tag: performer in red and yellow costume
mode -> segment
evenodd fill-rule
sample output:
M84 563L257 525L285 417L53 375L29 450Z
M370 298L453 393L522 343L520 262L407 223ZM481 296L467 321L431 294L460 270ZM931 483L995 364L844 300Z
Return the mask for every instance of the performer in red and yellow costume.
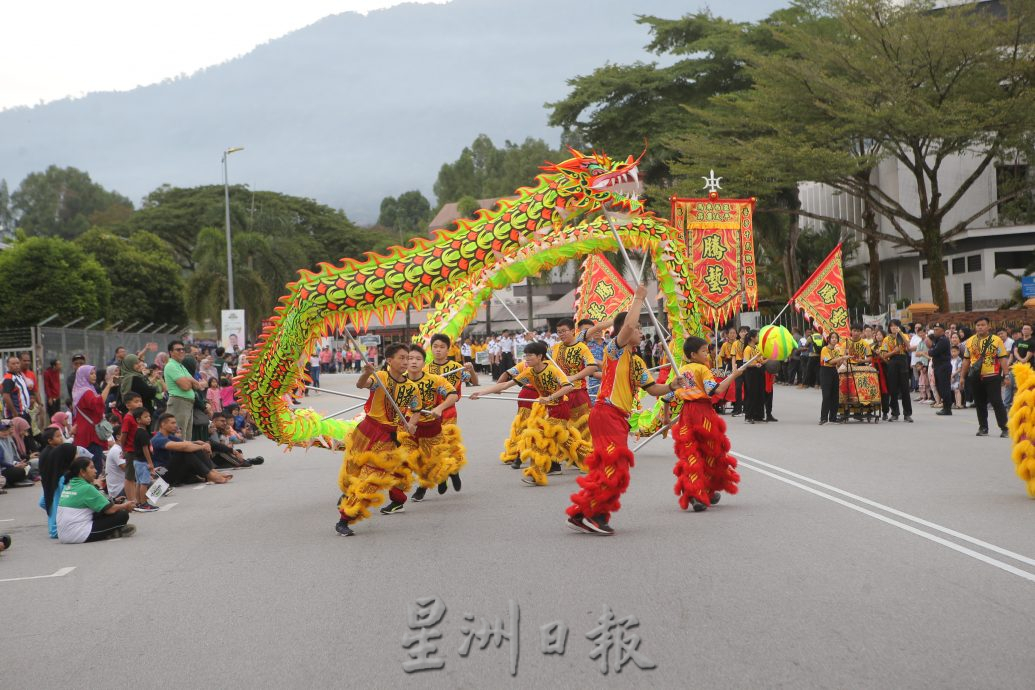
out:
M446 413L455 407L458 395L453 385L442 376L425 372L426 353L421 346L412 343L409 347L408 376L417 389L417 401L421 411L417 417L415 433L399 432L400 450L415 475L420 486L412 497L415 502L423 500L426 490L434 486L439 486L439 493L444 493L447 477L456 476L454 485L459 491L459 470L464 458L464 449L459 443L457 432L446 436L444 420ZM403 505L394 501L380 512L387 514L402 511Z
M519 447L519 440L522 432L525 428L539 395L535 388L530 383L522 386L517 397L518 409L504 444L504 449L500 456L501 462L511 465L514 469L520 469L523 463ZM502 373L496 383L502 383L512 380L523 372L527 365L522 361L515 366Z
M408 347L400 343L392 343L385 348L386 369L375 372L370 364L366 364L356 384L357 388L371 390L365 409L365 417L351 433L346 443L345 455L339 475L339 487L342 493L338 506L340 517L335 530L342 536L353 536L351 525L370 516L369 508L378 506L383 502L386 489L393 502L404 503L412 479L410 470L398 448L398 434L401 429L413 434L417 427L407 418L401 418L392 402L407 415L418 409L417 388L407 377Z
M736 460L729 453L730 447L724 420L714 411L713 396L723 396L726 390L752 364L745 364L736 368L721 382L716 382L709 365L708 341L692 336L684 341L684 358L687 363L680 368L686 385L677 390L676 394L683 402L679 417L674 427L673 436L677 461L673 471L676 477L675 492L684 511L692 505L695 512L700 512L719 501L721 491L736 493L740 475L736 472Z
M481 395L500 392L518 384L531 384L538 393L538 406L534 406L518 439L518 449L521 456L530 460L530 466L524 472L522 479L525 483L542 486L548 484L547 474L560 474L561 466L557 459L564 457L574 463L577 458L576 453L583 440L577 431L569 428L570 408L566 395L573 389L564 372L547 359L547 346L538 340L526 344L524 351L526 368L511 380L496 384L478 393L472 394L471 399L477 400Z
M615 336L605 347L602 380L597 400L590 413L589 428L592 436L593 450L586 460L588 474L577 479L581 491L571 495L572 504L567 510L569 527L590 534L610 535L615 532L609 524L611 514L620 509L620 498L629 485L629 470L634 464L634 457L628 446L629 416L635 403L636 388L640 388L655 396L664 396L682 383L681 377L673 377L673 387L655 383L644 361L634 353L642 338L638 320L646 295L646 286L639 285L627 312L618 313L614 321Z
M553 360L565 374L574 388L567 396L570 404L570 420L569 427L578 431L583 441L580 447L575 450L576 464L580 469L584 469L584 460L592 449L588 424L588 418L591 407L587 386L587 378L594 374L599 368L595 358L584 340L579 340L580 332L576 331L574 319L566 318L557 323L556 332L561 342L555 345L551 354Z
M424 371L444 377L456 391L458 399L462 396L462 388L463 384L479 385L478 376L472 363L460 364L450 359L450 353L453 347L450 338L443 334L434 334L431 339L432 360L424 367ZM461 487L459 471L466 463L466 454L457 420L457 407L453 405L445 409L442 419L442 428L443 441L452 447L458 459L455 469L449 476L455 491L459 491ZM444 480L438 486L438 491L441 495L448 489ZM417 491L423 499L423 492L419 488ZM415 494L414 499L420 501Z

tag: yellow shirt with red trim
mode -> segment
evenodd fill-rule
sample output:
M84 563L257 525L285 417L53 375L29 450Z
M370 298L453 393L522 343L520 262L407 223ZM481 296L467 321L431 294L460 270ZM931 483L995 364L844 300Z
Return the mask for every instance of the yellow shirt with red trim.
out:
M532 367L527 366L517 374L512 376L514 381L522 385L530 385L535 388L540 397L548 397L564 386L570 383L566 375L552 362L546 360L545 367L537 373ZM552 404L557 404L558 400Z
M970 359L970 366L974 367L982 356L982 352L986 350L981 366L981 376L983 377L1001 374L997 360L1007 356L1007 352L1004 343L997 335L990 335L983 337L975 335L965 341L962 356ZM991 342L987 341L991 337Z
M885 337L882 342L879 351L883 353L891 353L892 355L909 354L909 349L910 337L900 332L897 336L890 334Z
M412 379L411 383L418 389L416 399L419 406L415 409L429 410L442 403L448 396L456 393L452 384L445 378L437 374L429 373L425 371L419 379Z
M553 359L567 376L573 376L579 373L586 367L597 363L595 358L585 342L577 342L569 347L561 343L555 345L551 354ZM576 390L584 390L588 386L585 379L571 382Z
M743 348L742 361L746 362L752 359L756 354L760 356L752 362L752 366L762 366L766 360L765 356L761 354L756 346L748 345Z
M732 344L728 341L724 341L721 345L718 355L719 363L720 366L724 366L733 359L733 355Z
M428 373L441 376L453 386L459 395L462 389L462 384L469 382L471 378L470 373L461 365L455 362L447 360L444 364L438 364L433 361L426 364L423 370Z
M619 348L614 338L606 344L604 351L603 374L597 399L608 403L627 414L631 412L635 403L636 387L643 388L649 386L656 381L647 369L646 363L637 355L632 347Z
M418 391L416 385L408 379L397 381L387 371L379 370L372 375L370 396L365 406L366 415L375 421L387 425L401 426L398 415L386 396L391 396L402 410L409 411L420 409L418 398Z
M832 368L836 367L829 361L844 356L844 351L839 343L832 348L828 345L823 347L821 352L820 365L826 367Z
M454 343L450 347L447 353L447 358L454 361L458 363L462 362L462 353L460 347Z
M733 342L731 348L731 352L734 359L737 363L741 363L747 359L744 355L745 346L742 340L738 339Z
M861 364L869 361L872 356L872 351L871 344L861 337L858 341L848 340L843 353L848 355L852 363L857 364Z
M688 387L677 389L676 394L681 399L690 401L703 400L709 400L718 385L711 370L703 364L694 362L683 365L679 371L687 381Z

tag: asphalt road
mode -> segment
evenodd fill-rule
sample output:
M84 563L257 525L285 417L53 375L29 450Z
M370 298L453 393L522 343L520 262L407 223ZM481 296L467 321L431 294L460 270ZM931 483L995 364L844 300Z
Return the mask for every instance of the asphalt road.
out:
M1014 474L1007 439L977 437L973 411L938 419L929 408L915 411L916 423L817 427L819 393L777 387L775 411L780 423L750 426L734 418L729 437L742 459L742 491L704 514L682 512L672 493L672 443L658 440L641 451L611 539L573 533L564 527L564 511L578 475L569 471L546 487L528 487L496 458L514 409L508 402L463 401L459 417L470 455L462 489L359 524L353 539L334 534L340 454L317 450L284 454L264 439L245 445L247 454L266 456L265 466L239 471L231 485L178 488L159 513L132 515L139 532L132 538L87 545L60 545L48 539L36 489L12 489L0 499L0 530L13 534L14 548L0 556L0 686L7 688L96 688L122 684L225 688L424 687L642 687L1029 688L1035 613L1035 506ZM422 597L438 597L447 612L434 628L444 668L406 674L408 607ZM634 615L639 626L609 629L620 640L639 635L638 657L615 674L616 645L608 651L609 673L601 674L588 637L607 606L618 620ZM517 676L511 676L511 643L459 652L467 631L499 616L504 632L514 635L511 601L519 608ZM543 654L540 627L561 621L568 630L563 654ZM323 413L346 406L341 400L325 393L308 401ZM352 377L330 376L323 385L345 389Z

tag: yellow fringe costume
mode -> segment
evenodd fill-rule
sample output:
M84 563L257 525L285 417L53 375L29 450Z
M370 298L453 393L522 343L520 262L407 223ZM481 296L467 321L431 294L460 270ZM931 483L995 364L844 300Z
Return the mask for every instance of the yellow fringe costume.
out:
M1017 363L1012 369L1017 387L1009 414L1008 428L1013 445L1012 455L1016 473L1025 483L1029 497L1035 498L1035 372L1028 363Z
M551 417L546 406L536 403L531 411L517 441L517 445L520 456L530 462L530 466L523 471L524 475L530 477L539 485L548 485L547 473L553 461L566 461L579 466L585 456L581 455L585 442L577 430L571 428L567 420Z
M504 443L504 449L500 456L500 461L505 464L509 464L522 457L519 446L519 441L522 431L526 426L533 407L541 405L532 402L539 396L532 386L526 386L521 389L518 397L519 405L517 413L512 423L509 434Z
M425 419L419 422L416 435L411 435L404 431L399 431L400 452L422 487L426 489L437 486L448 479L450 475L458 472L466 462L464 449L461 442L459 428L454 424L447 424L445 418L431 420ZM431 409L442 403L447 397L455 392L453 385L440 375L424 372L420 379L410 381L418 390L417 399L420 409Z

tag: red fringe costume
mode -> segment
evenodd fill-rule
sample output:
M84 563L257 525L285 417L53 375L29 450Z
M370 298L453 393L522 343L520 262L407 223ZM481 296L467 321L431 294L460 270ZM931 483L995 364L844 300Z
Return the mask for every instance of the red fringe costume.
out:
M576 479L581 491L571 495L572 505L567 508L567 514L572 517L578 514L589 516L603 515L605 522L609 522L611 514L621 509L620 497L628 487L630 479L630 468L634 466L634 456L628 446L629 427L628 416L614 406L599 400L589 413L588 425L593 441L593 450L585 461L587 474Z
M673 427L673 436L677 461L672 473L677 477L674 491L683 510L688 509L693 498L710 507L713 492L737 493L740 476L736 471L737 460L729 454L730 444L726 434L726 423L715 411L710 399L684 402L677 424Z

